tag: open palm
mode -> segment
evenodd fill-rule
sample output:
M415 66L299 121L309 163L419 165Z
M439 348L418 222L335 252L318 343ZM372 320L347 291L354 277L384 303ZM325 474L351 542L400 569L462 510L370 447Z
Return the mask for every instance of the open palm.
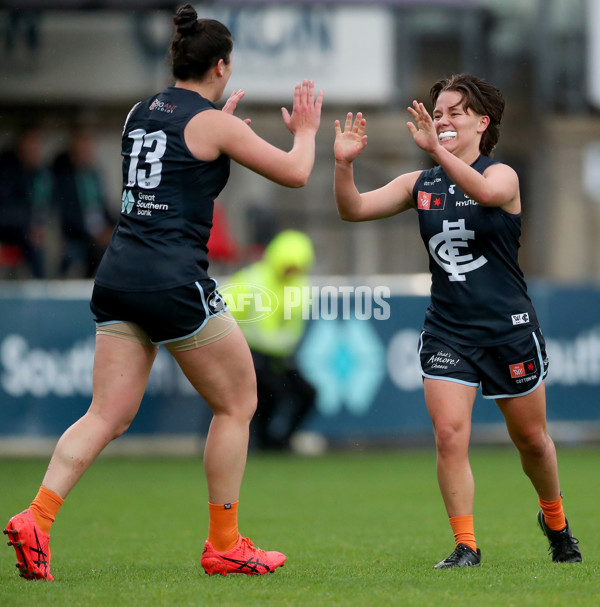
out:
M343 132L339 120L335 120L335 128L336 136L334 146L334 154L336 161L341 161L352 162L355 158L359 156L367 144L366 125L366 119L364 119L362 113L358 112L353 124L352 120L353 118L353 113L348 113L346 119Z
M435 127L432 119L430 115L423 104L413 100L413 107L407 108L416 124L408 121L407 126L412 135L414 140L418 147L427 152L433 151L439 144Z
M233 92L227 100L222 109L223 112L228 113L233 115L236 109L239 102L245 95L245 91L240 89L241 90L234 90ZM248 119L244 119L244 122L249 125L251 124L251 119L246 118Z

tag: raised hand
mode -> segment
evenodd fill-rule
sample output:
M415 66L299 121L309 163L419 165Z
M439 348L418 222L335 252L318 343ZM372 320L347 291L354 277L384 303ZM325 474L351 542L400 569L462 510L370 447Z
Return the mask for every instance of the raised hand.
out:
M323 96L322 91L319 91L315 101L315 87L313 81L304 79L302 85L297 84L295 88L292 113L291 116L285 107L281 107L283 121L292 134L297 134L298 131L305 130L316 133L319 128Z
M336 136L334 144L334 155L336 161L352 162L363 150L367 144L367 135L365 134L366 126L366 121L361 112L358 112L353 124L353 114L348 112L344 127L344 131L342 131L339 119L335 121L335 130Z
M412 135L415 142L420 148L429 153L433 152L436 148L440 145L435 127L432 119L430 115L427 111L423 103L420 103L415 100L412 107L407 108L412 117L417 125L412 122L408 122L407 126Z
M241 90L234 90L224 105L222 111L233 115L236 109L239 102L245 95L245 91L240 89ZM250 126L251 120L252 119L244 119L244 122Z

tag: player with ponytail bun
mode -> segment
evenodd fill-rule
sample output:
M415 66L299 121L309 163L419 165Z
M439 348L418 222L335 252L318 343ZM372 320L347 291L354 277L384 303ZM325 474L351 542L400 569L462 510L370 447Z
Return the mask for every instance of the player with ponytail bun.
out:
M231 33L225 25L218 21L211 19L198 19L197 13L191 5L185 5L179 9L174 20L176 27L176 33L171 43L170 51L172 63L172 71L174 78L179 80L202 79L208 70L215 65L221 59L228 65L233 47L233 41Z
M293 136L293 147L287 152L267 143L250 129L248 122L232 115L245 91L235 90L220 111L215 105L222 97L233 70L233 38L226 25L211 19L199 19L191 4L178 8L174 20L176 30L170 46L174 84L136 104L127 116L122 134L123 184L121 217L96 275L91 307L97 326L92 403L87 413L68 429L59 440L39 492L29 508L10 519L5 531L16 551L21 576L51 580L49 530L66 496L106 445L126 431L138 411L160 343L164 345L213 412L203 457L208 487L209 529L200 564L208 574L240 573L254 575L275 571L287 559L281 552L260 550L238 532L237 515L239 494L246 461L250 422L256 407L256 379L249 347L209 274L207 254L215 199L227 183L231 159L283 187L304 187L314 166L316 134L320 123L322 93L315 94L314 82L306 80L294 88L292 113L282 107L282 120Z

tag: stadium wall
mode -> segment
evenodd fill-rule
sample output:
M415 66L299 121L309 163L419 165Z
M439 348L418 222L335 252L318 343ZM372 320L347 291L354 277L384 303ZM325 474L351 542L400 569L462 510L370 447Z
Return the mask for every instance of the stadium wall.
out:
M328 276L315 279L307 331L299 355L300 365L319 390L318 410L309 420L304 429L323 435L331 445L344 447L395 446L431 443L431 428L424 404L416 352L418 339L428 298L428 276L417 275L408 277L382 276L362 280ZM87 410L91 398L94 343L94 326L88 304L92 284L86 281L5 283L0 286L0 455L40 454L51 450L58 435ZM547 384L549 421L554 439L560 442L576 443L600 441L600 285L560 287L549 283L535 283L530 289L547 342L551 368ZM210 420L210 412L185 379L165 349L160 349L139 414L126 435L113 444L112 450L129 453L187 453L199 451ZM478 397L473 416L473 442L508 442L502 418L494 403Z

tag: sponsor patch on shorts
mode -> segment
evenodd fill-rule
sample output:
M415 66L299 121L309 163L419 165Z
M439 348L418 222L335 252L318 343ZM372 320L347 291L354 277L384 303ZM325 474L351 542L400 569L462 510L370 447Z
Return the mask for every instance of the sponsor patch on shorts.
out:
M537 372L537 368L535 360L533 358L523 362L509 365L509 367L511 378L515 379L527 376L533 374Z
M446 370L456 367L460 361L460 358L456 357L453 353L443 350L438 350L437 353L429 357L425 363L427 368L432 369L439 369Z

